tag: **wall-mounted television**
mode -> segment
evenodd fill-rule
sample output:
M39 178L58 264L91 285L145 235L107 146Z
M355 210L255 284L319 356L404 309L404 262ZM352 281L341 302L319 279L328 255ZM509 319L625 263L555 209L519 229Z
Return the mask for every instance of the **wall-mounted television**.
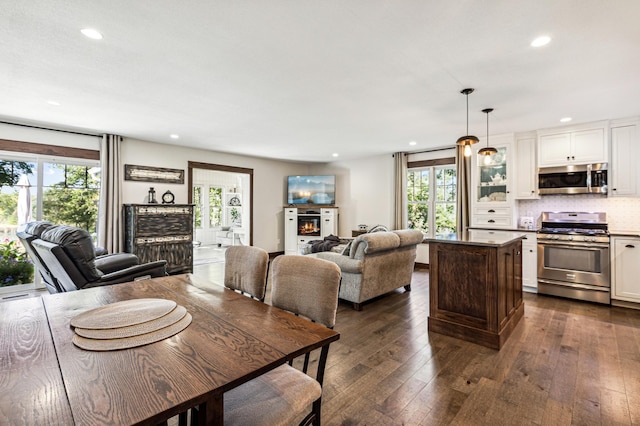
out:
M309 175L307 176L288 176L287 189L287 203L291 205L335 205L335 175Z

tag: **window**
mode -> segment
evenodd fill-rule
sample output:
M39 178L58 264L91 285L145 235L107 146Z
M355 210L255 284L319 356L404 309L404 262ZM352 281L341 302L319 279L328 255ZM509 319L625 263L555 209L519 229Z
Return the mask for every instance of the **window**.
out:
M456 231L456 170L454 165L445 165L441 166L432 166L408 169L407 181L408 228L417 229L429 235L452 233Z
M72 158L56 159L50 156L30 154L27 162L23 156L12 152L0 152L0 239L5 244L9 241L17 241L16 233L19 225L29 221L40 220L77 227L87 230L96 241L97 236L97 226L100 190L100 169L98 160L76 159ZM33 276L40 287L39 276L37 271ZM2 285L13 285L9 280ZM15 284L25 282L16 280Z
M210 227L217 227L222 225L222 195L223 191L221 187L217 187L209 186L209 215Z
M202 189L202 185L194 185L192 189L192 198L194 205L194 227L199 229L202 228L202 214L203 206Z

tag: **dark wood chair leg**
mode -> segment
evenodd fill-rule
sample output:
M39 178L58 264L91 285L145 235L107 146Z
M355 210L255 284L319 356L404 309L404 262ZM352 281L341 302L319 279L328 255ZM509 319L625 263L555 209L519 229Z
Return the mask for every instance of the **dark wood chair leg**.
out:
M405 291L410 292L411 290L411 285L409 284L410 285L405 285L404 287Z
M353 303L353 306L354 310L358 311L362 311L362 305L359 303Z

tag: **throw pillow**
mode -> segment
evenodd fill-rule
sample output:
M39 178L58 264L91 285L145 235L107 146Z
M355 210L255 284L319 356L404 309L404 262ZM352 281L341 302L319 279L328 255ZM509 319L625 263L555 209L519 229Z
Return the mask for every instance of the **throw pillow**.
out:
M345 247L343 251L342 250L342 255L348 256L350 255L350 251L352 243L352 241L350 241Z

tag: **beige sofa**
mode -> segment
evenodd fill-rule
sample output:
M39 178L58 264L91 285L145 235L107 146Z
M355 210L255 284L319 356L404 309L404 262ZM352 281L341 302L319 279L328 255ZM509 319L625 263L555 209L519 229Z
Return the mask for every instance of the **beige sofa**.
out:
M423 239L423 233L417 230L406 229L402 230L363 234L354 239L344 254L329 252L314 253L309 255L334 262L341 268L342 276L339 298L353 302L355 310L361 310L363 302L384 294L400 287L405 287L406 291L410 291L411 279L415 261L417 244L421 243Z

